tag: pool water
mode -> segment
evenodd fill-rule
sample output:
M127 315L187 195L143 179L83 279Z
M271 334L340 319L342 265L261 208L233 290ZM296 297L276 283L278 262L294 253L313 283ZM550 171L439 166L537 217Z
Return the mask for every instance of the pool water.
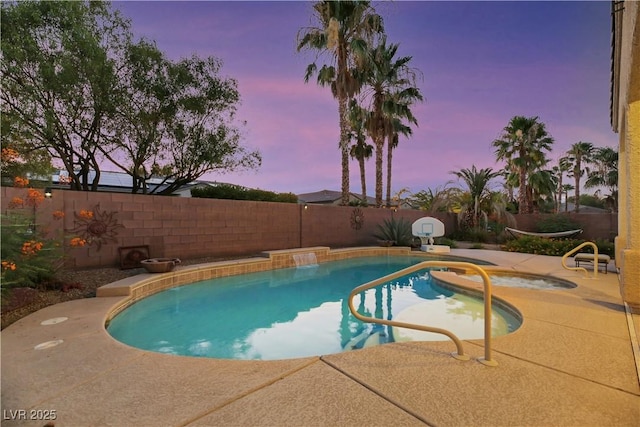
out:
M436 334L410 334L407 330L360 322L349 312L347 299L352 288L425 260L417 257L368 257L297 268L276 270L210 280L170 289L139 301L112 319L108 326L108 332L119 341L141 349L164 353L212 358L272 360L331 354L394 341L435 339L448 340L445 336ZM421 304L453 332L464 331L462 338L483 338L483 300L456 294L435 285L426 269L364 292L355 298L354 303L361 314L387 319L405 316L404 322L416 317L415 307ZM519 328L520 320L496 306L493 317L493 335L502 335Z
M561 289L568 289L577 287L574 283L567 281L550 277L539 276L530 274L515 274L511 275L506 273L502 273L498 274L488 274L493 286L515 287L544 290ZM467 279L478 282L483 282L481 275L467 274L461 276Z

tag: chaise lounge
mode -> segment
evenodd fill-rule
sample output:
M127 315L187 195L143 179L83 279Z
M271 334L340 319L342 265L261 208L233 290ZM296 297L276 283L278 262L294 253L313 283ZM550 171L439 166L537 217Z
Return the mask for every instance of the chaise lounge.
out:
M597 265L596 268L595 261L595 254L589 253L579 253L574 256L575 266L580 268L580 263L588 263L594 265L594 269L602 267L605 274L607 274L607 268L609 263L611 259L608 255L604 255L598 254Z

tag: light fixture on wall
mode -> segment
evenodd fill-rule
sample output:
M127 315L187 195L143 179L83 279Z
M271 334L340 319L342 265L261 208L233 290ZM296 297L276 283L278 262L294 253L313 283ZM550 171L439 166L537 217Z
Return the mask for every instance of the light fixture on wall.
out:
M44 193L45 198L51 198L52 196L52 189L50 187L46 187L48 188L45 188Z

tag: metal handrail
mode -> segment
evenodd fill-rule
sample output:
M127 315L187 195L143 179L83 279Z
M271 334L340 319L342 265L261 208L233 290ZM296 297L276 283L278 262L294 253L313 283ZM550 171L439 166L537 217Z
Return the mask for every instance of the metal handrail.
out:
M350 311L355 317L361 321L418 330L446 335L454 342L457 348L457 353L452 353L453 357L459 360L469 360L469 356L465 355L461 340L456 335L449 331L444 329L396 321L364 316L358 313L353 303L353 299L357 294L392 280L419 270L431 267L447 267L467 269L472 269L479 273L483 280L484 288L484 358L478 359L480 363L490 366L497 366L498 363L491 358L491 348L492 288L491 281L485 270L478 266L467 262L449 261L425 261L369 282L353 289L350 293L348 303Z
M598 270L599 269L598 262L598 247L592 242L584 242L565 254L562 258L562 265L565 269L577 271L581 270L585 272L586 277L589 277L589 273L585 268L581 267L568 267L565 262L568 257L576 252L580 249L584 247L589 245L594 248L594 274L593 278L597 278Z

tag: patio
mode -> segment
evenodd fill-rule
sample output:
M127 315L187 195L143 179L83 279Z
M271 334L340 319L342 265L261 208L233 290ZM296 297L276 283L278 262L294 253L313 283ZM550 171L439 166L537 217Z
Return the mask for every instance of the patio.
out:
M639 346L640 316L627 314L620 295L617 275L610 264L609 274L599 274L597 280L584 278L584 274L563 269L559 257L481 250L456 249L451 254L490 261L509 270L551 275L576 282L576 289L545 291L517 288L494 287L494 295L510 302L521 311L525 322L517 332L493 339L494 357L500 366L487 367L474 360L483 355L483 340L464 341L465 350L475 359L461 363L449 356L456 348L450 341L398 343L327 356L277 361L243 361L188 358L146 352L118 343L104 331L106 314L125 297L113 296L77 300L48 307L21 320L2 331L2 424L8 426L43 426L55 414L55 425L129 426L181 426L244 425L287 426L314 425L392 425L487 426L505 425L556 426L637 426L640 422ZM34 346L54 340L64 340L60 345L35 351ZM42 326L42 321L68 316L67 322Z

